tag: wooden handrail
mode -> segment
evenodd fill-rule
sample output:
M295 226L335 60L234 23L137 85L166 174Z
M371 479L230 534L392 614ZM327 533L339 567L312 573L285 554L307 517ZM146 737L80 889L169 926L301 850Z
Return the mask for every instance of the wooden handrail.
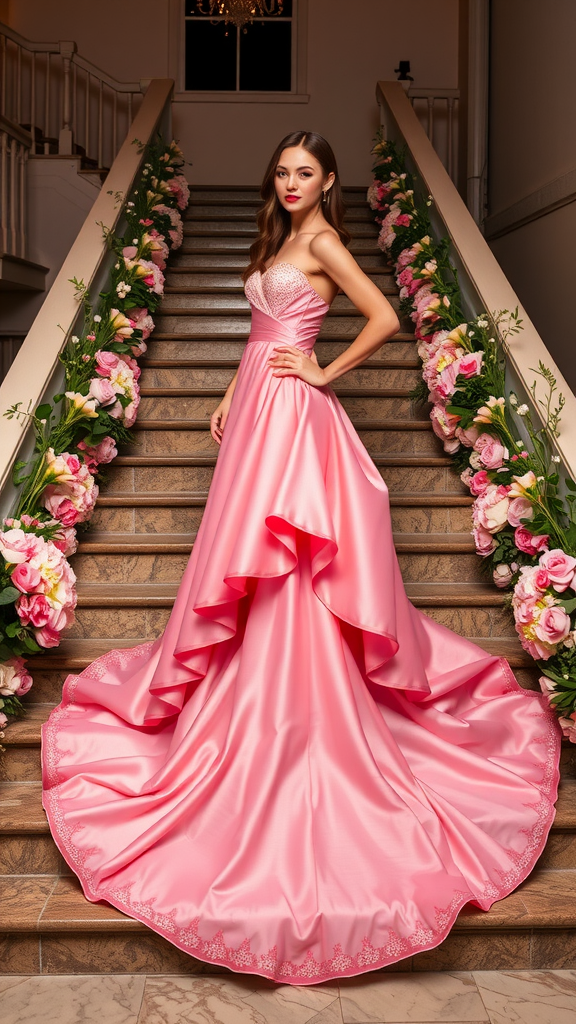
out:
M385 138L405 143L414 168L435 203L430 209L432 221L437 216L439 229L450 238L452 246L451 256L459 274L459 280L464 300L473 316L485 311L490 312L506 309L513 311L517 306L523 321L521 332L505 341L504 348L514 384L522 389L536 420L541 421L540 409L528 391L536 379L536 398L546 398L546 385L533 371L540 361L551 370L566 401L562 414L559 436L554 445L567 471L573 478L576 474L576 398L503 271L442 164L412 108L402 85L397 81L378 81L376 91Z
M45 300L0 389L0 416L15 403L20 402L23 410L34 409L48 396L47 390L60 367L59 357L81 314L70 279L75 276L89 287L95 285L106 259L111 258L102 230L102 224L113 230L123 213L124 204L117 201L116 194L128 195L146 157L134 143L135 138L145 143L152 138L160 127L171 100L174 84L173 79L157 79L151 81L138 112L122 145L106 180L106 189L100 192ZM11 468L29 434L28 422L15 419L0 419L2 442L0 449L0 492L10 488Z
M19 125L0 114L0 131L4 131L9 135L17 140L29 149L32 147L32 138L31 133L25 130Z

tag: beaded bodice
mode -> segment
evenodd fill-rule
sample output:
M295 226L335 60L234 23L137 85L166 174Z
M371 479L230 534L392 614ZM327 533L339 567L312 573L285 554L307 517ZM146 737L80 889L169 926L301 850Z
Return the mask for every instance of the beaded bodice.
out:
M274 263L263 275L260 271L255 271L247 280L245 286L245 293L251 305L276 318L280 318L281 313L295 300L305 295L315 307L324 312L328 311L329 305L318 293L310 283L305 272L291 263L283 262Z

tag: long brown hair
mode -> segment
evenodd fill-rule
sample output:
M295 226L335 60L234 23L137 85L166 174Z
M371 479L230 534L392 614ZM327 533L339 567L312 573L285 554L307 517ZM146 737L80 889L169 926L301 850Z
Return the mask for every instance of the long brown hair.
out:
M326 202L322 202L322 209L325 219L338 233L344 245L349 243L351 236L343 225L345 209L335 156L329 143L318 133L299 130L289 133L277 146L271 158L265 173L260 190L263 205L257 213L258 236L249 249L250 263L241 276L244 282L256 270L264 273L266 261L278 252L290 230L291 219L289 212L282 207L276 194L275 183L276 168L282 151L288 147L301 146L317 159L325 175L335 173L335 179L326 196Z

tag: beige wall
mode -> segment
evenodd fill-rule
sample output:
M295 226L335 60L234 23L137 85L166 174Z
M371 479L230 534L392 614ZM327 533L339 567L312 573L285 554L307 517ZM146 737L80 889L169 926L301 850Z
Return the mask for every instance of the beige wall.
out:
M572 0L551 0L544 6L540 0L510 0L492 3L491 56L491 94L489 158L489 214L498 214L568 171L576 170L576 134L574 127L576 104L576 79L574 75L574 47L576 39L576 3ZM576 343L572 306L572 298L576 268L573 240L576 227L576 203L571 203L489 243L570 385L576 390Z
M413 77L419 86L456 87L458 75L458 0L414 0L401 6L394 0L309 0L308 25L308 103L256 103L188 102L179 97L174 105L174 131L193 166L188 175L198 184L256 184L261 180L267 161L278 140L294 129L305 128L323 133L334 147L344 184L367 184L372 163L371 141L379 121L374 91L377 78L395 78L394 69L400 59L411 59ZM177 38L171 38L170 0L101 0L96 4L80 0L11 0L10 22L17 31L36 40L68 38L76 40L80 53L118 78L131 80L175 73L171 52L177 49ZM176 37L180 29L177 14L172 32ZM178 1L171 10L178 11Z

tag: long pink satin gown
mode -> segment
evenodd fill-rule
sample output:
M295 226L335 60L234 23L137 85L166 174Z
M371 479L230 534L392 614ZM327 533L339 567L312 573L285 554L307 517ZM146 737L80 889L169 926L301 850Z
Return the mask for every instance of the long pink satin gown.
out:
M256 271L245 284L253 318L201 525L165 633L154 641L104 655L65 683L62 701L43 728L44 803L54 838L90 901L105 900L203 961L301 986L366 972L440 944L465 903L486 910L525 879L545 845L557 796L560 729L543 696L520 688L507 663L418 612L406 597L393 544L387 488L331 387L313 387L296 376L274 377L267 361L275 344L287 343L310 353L328 307L302 271L289 263L278 263L263 275Z

